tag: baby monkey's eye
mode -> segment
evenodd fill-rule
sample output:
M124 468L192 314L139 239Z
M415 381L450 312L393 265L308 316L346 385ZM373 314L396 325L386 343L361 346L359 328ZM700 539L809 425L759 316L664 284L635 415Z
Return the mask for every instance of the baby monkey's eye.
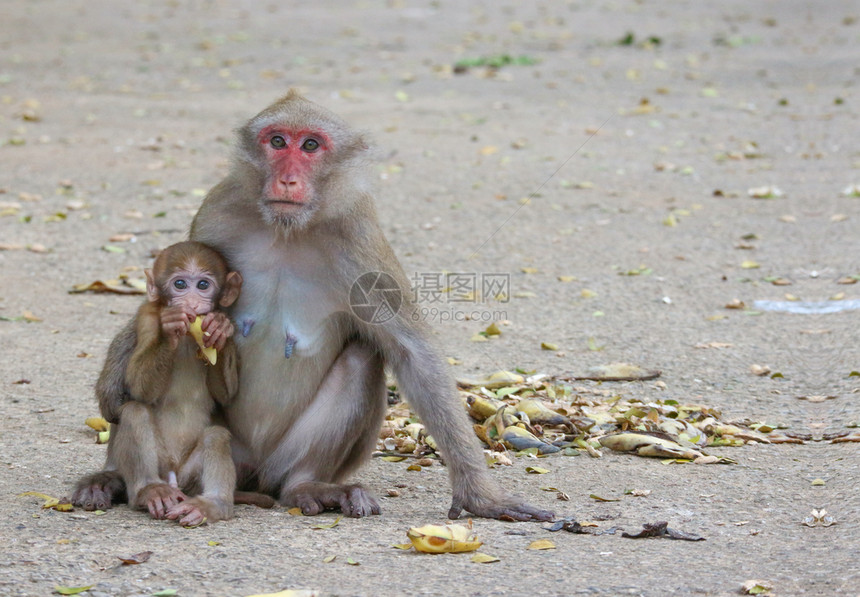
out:
M188 286L186 281L181 279L177 279L179 280L175 280L173 284L175 288L180 289L178 290L183 290L187 289Z
M198 289L203 290L207 290L210 286L210 282L206 280L202 280L198 282L197 287Z

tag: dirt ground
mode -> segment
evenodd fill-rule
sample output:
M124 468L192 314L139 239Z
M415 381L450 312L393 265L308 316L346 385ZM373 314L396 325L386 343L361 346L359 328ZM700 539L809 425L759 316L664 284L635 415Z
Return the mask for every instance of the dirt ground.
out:
M554 456L540 461L547 475L526 475L527 459L493 471L501 483L561 517L605 520L631 531L657 519L707 538L701 543L550 533L540 524L474 520L476 531L498 563L473 564L468 554L433 556L393 550L411 526L444 522L450 498L445 468L406 471L407 463L372 461L356 478L379 495L400 484L401 497L382 499L384 514L316 531L311 525L335 520L334 512L313 519L241 506L234 520L189 530L119 507L103 514L43 510L27 490L64 496L79 475L100 468L105 452L83 420L98 413L91 391L110 340L135 310L141 297L68 292L74 285L117 277L126 267L147 267L151 251L182 239L205 191L226 173L232 128L293 86L371 134L379 149L378 209L386 231L407 272L428 276L444 272L510 275L511 302L473 305L443 304L427 315L457 377L517 367L555 374L621 360L663 371L660 382L611 384L619 395L703 403L723 410L724 416L779 423L819 437L859 421L857 311L807 315L758 310L755 300L851 301L860 294L845 278L860 274L860 200L842 191L860 180L857 134L859 5L855 2L413 2L409 1L297 2L20 0L4 3L0 31L0 369L2 484L0 495L0 594L49 595L56 586L94 586L86 595L147 595L173 588L181 595L246 595L302 588L328 595L731 595L748 579L763 579L777 595L858 595L858 445L854 444L754 445L716 450L739 461L733 466L664 465L658 460L606 452L602 458ZM451 72L456 60L528 56L536 62ZM501 337L485 344L469 340L486 326L485 317L508 320ZM814 509L826 508L838 524L811 528L799 524ZM144 565L120 566L118 558L149 550L155 553ZM752 199L747 189L774 186L783 196ZM551 538L555 550L529 551L529 543ZM752 375L751 365L768 366L778 377ZM572 498L562 503L546 486L558 487ZM623 495L625 489L651 490L647 498ZM618 502L596 502L589 494L621 498ZM725 309L736 298L747 309Z

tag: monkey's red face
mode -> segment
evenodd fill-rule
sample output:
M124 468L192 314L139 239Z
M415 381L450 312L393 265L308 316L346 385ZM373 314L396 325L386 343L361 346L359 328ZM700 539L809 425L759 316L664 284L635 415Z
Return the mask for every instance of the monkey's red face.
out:
M278 219L290 219L313 205L315 173L331 145L328 137L316 131L308 130L290 130L277 125L264 128L258 135L258 141L269 165L269 170L264 189L264 206Z

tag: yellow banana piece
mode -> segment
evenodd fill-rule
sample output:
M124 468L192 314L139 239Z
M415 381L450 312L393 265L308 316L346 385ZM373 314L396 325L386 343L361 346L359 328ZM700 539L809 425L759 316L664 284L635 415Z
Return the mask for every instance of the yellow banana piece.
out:
M189 332L195 340L204 356L209 362L210 364L215 365L217 360L217 350L213 347L207 348L204 344L204 333L202 330L202 324L203 316L198 315L194 322L190 323Z
M428 553L455 553L475 551L482 545L470 528L459 524L449 525L427 525L415 528L411 528L406 532L416 551Z

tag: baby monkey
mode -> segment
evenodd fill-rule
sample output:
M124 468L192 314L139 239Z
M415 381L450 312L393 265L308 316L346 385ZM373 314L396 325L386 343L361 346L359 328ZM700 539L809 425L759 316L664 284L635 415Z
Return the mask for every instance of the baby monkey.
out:
M273 500L260 494L234 494L237 474L231 457L230 434L226 428L211 423L217 405L228 406L238 391L238 364L231 320L219 308L228 308L239 296L242 280L240 273L229 271L222 256L202 243L189 241L171 245L159 254L151 270L146 270L148 301L142 305L132 323L112 342L98 386L112 383L129 398L120 408L108 447L107 468L113 466L123 479L130 506L148 510L153 518L177 520L184 527L231 518L234 501L271 507ZM202 316L203 345L217 351L214 365L205 360L189 331L196 319ZM125 371L120 371L118 354L132 352Z

